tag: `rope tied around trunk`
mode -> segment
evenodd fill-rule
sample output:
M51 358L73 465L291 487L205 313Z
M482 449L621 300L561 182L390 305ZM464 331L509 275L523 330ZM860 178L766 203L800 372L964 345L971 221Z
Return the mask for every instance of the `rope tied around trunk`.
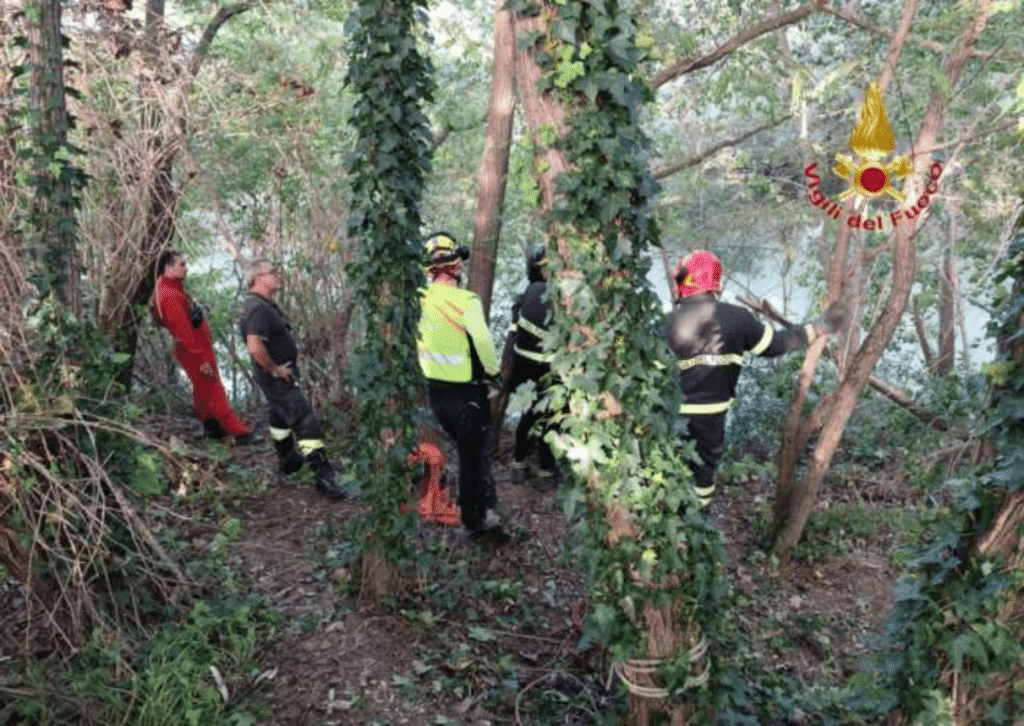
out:
M611 666L608 682L610 688L613 675L618 677L633 696L654 699L665 699L672 695L678 695L689 689L698 687L708 682L710 674L710 658L706 658L708 647L707 637L702 634L699 642L689 650L689 660L693 665L704 659L704 665L700 673L687 679L684 685L672 694L665 688L641 685L635 681L638 675L650 680L657 672L664 661L660 659L628 659L614 661Z

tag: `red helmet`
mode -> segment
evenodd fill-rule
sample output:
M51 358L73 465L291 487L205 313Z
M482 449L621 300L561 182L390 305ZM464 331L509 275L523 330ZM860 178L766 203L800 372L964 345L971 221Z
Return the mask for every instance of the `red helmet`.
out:
M676 291L678 297L684 297L706 292L719 292L722 288L721 282L722 268L720 260L713 254L704 250L695 250L680 260L675 269L674 278L677 286Z

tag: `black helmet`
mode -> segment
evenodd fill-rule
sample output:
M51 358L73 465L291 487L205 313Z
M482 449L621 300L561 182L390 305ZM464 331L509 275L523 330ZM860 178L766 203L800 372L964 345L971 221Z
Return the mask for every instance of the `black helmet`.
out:
M546 247L542 242L534 246L527 259L527 275L530 282L544 281L544 268L547 262Z

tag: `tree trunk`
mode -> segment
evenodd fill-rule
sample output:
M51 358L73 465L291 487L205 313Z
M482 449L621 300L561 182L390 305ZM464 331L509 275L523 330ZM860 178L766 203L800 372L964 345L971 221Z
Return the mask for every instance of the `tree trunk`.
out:
M515 64L516 46L514 17L511 11L503 9L504 0L497 0L495 14L493 81L490 96L485 151L479 168L477 203L468 276L469 288L479 296L484 309L485 318L489 319L502 219L502 210L506 187L515 103Z
M537 87L543 73L535 58L541 51L535 46L520 49L516 54L516 82L531 140L535 147L543 150L535 157L535 173L541 193L541 204L544 212L553 210L555 197L555 178L569 168L564 155L552 147L552 141L564 132L566 113L565 108L548 94L541 94ZM515 15L515 28L517 37L532 33L543 33L545 29L544 17L540 15L530 17Z
M173 162L177 152L162 152L156 148L153 152L163 157L153 171L148 185L145 233L139 244L137 255L139 270L128 283L127 289L123 288L112 293L120 296L119 315L113 329L115 351L129 355L127 360L119 369L115 379L128 390L131 386L132 375L138 343L139 328L148 315L139 311L144 310L153 294L155 286L155 266L160 254L167 248L174 236L179 191L173 185Z
M911 300L912 316L918 341L921 348L926 370L930 371L934 370L934 355L928 337L926 328L916 298Z
M76 316L82 314L79 287L80 274L76 246L76 222L72 178L74 171L70 163L58 156L67 147L68 117L64 82L60 0L32 0L26 9L34 10L35 18L27 23L32 70L31 83L33 105L37 114L34 132L40 156L36 161L32 215L35 239L31 241L50 285L62 305Z
M146 306L155 289L155 265L162 251L168 247L174 235L176 213L179 194L173 183L173 166L179 144L167 137L168 129L180 128L183 136L186 126L184 118L174 119L164 127L168 109L162 108L158 100L162 95L155 77L165 59L161 51L161 41L165 19L165 0L147 0L144 32L145 38L144 55L147 71L139 80L142 99L141 126L149 147L146 159L154 161L150 169L139 169L138 177L144 180L145 226L144 233L138 244L136 258L127 264L121 274L112 276L111 285L118 289L107 292L119 297L118 314L113 320L107 321L114 338L114 349L128 358L118 371L115 379L127 390L131 388L133 367L137 350L139 326L146 317L137 312Z
M146 316L138 313L146 307L153 293L155 284L154 268L159 256L169 245L175 234L175 223L180 193L173 180L174 162L187 134L187 94L208 53L216 34L227 21L253 7L254 0L223 6L207 24L189 59L184 75L165 84L158 76L166 59L163 49L165 0L147 0L145 18L145 75L140 81L142 131L148 136L149 153L135 174L144 190L141 197L145 206L145 230L131 258L116 261L109 274L103 295L102 324L113 340L114 351L128 355L126 361L117 372L115 380L130 389L138 341L139 328Z
M774 552L782 561L786 561L794 545L799 541L808 518L816 502L822 483L862 388L867 383L873 367L891 339L904 312L914 280L916 265L915 234L925 220L928 210L926 206L914 220L898 225L892 234L894 255L891 287L885 308L852 360L848 371L837 389L809 467L794 497L784 510L777 507ZM955 89L975 43L986 25L991 11L991 1L984 0L979 3L977 17L960 35L952 51L944 61L946 88ZM929 149L933 147L945 116L949 93L941 87L934 90L916 138L916 148ZM931 152L914 154L914 173L903 188L909 200L917 200L923 191L923 179L927 178L931 169ZM916 0L909 0L905 14L916 9Z
M935 367L935 374L941 377L947 377L952 373L955 361L955 337L956 319L955 312L956 272L953 259L953 250L951 246L947 246L938 265L940 294L939 301L939 318L938 351Z
M25 282L22 267L22 241L17 231L15 210L19 208L15 176L18 162L14 120L15 106L13 91L15 79L13 69L25 63L24 52L14 48L11 42L0 43L0 357L15 362L14 348L22 346L15 342L22 323L21 298L25 291ZM24 20L16 21L14 15L19 9L0 2L0 37L11 38L20 33Z

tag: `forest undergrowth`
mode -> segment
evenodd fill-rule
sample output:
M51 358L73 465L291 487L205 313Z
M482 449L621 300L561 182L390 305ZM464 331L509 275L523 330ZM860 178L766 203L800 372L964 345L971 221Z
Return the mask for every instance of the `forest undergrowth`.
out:
M482 548L467 542L459 529L422 524L416 529L418 560L398 599L383 610L364 605L358 595L354 543L347 539L348 526L366 505L358 493L339 505L320 498L303 474L295 481L282 479L274 470L270 451L244 450L197 440L191 419L172 415L143 418L147 441L171 442L138 509L148 532L182 568L193 588L176 608L151 610L128 640L105 637L101 627L79 647L24 650L25 592L8 576L0 604L4 674L0 687L3 726L67 723L324 724L588 724L621 722L625 701L602 650L586 631L586 573L578 566L583 559L557 493L538 494L529 484L513 485L508 470L510 431L494 465L502 507L516 536L507 548ZM838 467L803 544L785 570L772 561L764 539L770 515L771 470L757 441L745 440L730 454L719 493L708 514L726 538L734 636L744 647L712 656L735 667L752 683L749 710L765 723L796 723L813 704L791 698L800 688L840 688L874 646L883 619L891 607L897 548L913 541L918 510L930 500L910 461L851 459Z

